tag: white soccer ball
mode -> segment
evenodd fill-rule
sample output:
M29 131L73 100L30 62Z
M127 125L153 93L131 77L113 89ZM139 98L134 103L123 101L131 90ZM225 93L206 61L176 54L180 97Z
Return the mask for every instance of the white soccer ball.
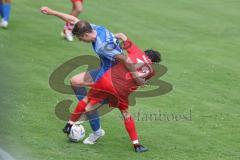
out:
M80 124L74 124L71 129L70 134L68 136L70 141L74 142L78 142L82 140L85 136L85 131L84 127Z

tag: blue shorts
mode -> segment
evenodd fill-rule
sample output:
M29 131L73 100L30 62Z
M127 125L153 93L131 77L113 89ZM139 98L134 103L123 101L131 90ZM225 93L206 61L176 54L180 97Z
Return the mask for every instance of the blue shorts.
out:
M88 71L94 82L98 81L104 74L107 70L102 67L101 68L95 69Z
M88 71L92 78L94 82L96 82L98 74L100 69L94 69L89 71Z

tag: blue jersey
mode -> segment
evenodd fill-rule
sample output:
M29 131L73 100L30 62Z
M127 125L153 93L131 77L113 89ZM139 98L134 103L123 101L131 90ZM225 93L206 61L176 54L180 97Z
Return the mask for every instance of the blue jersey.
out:
M117 39L115 36L113 36L115 35L105 28L101 26L96 26L98 25L91 24L92 28L96 31L97 35L95 42L92 43L93 48L96 53L99 57L101 62L101 66L99 71L98 69L98 73L96 79L98 79L109 69L115 64L116 64L115 58L114 57L119 54L123 54L123 52Z

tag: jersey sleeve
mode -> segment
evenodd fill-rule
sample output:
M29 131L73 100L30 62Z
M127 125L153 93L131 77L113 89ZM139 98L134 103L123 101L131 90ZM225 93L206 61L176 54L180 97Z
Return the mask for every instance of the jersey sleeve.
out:
M129 53L127 54L138 53L142 53L142 52L130 39L126 39L128 40L124 42L123 49L124 49Z
M121 54L123 54L122 50L117 42L106 42L106 44L105 42L99 50L99 54L104 57L112 61L116 60L115 59L115 56Z

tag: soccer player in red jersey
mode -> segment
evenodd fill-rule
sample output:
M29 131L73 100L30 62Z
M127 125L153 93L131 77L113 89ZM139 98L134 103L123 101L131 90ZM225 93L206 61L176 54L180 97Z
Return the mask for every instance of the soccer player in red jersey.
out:
M83 10L83 0L71 0L72 4L72 10L71 15L75 17L78 17L79 15ZM63 33L63 37L64 36L66 40L71 41L73 41L73 37L72 32L74 25L70 23L67 22L64 27Z
M159 52L151 50L148 50L144 52L139 49L135 44L122 33L117 33L116 37L124 42L123 48L128 52L128 62L134 64L137 73L137 77L133 77L129 72L129 70L124 67L124 64L120 63L114 66L103 75L95 84L91 86L91 89L88 94L87 101L87 105L85 106L82 105L81 100L75 110L72 114L71 121L76 121L80 117L83 112L91 112L91 107L98 103L100 103L104 100L108 100L109 106L119 108L120 112L121 112L124 119L124 123L127 131L132 142L136 152L144 152L149 150L140 144L135 126L134 120L129 111L128 104L128 99L129 95L137 89L139 85L144 85L148 79L154 76L154 68L152 67L152 63L158 63L162 60ZM88 141L88 137L87 139L84 141Z

